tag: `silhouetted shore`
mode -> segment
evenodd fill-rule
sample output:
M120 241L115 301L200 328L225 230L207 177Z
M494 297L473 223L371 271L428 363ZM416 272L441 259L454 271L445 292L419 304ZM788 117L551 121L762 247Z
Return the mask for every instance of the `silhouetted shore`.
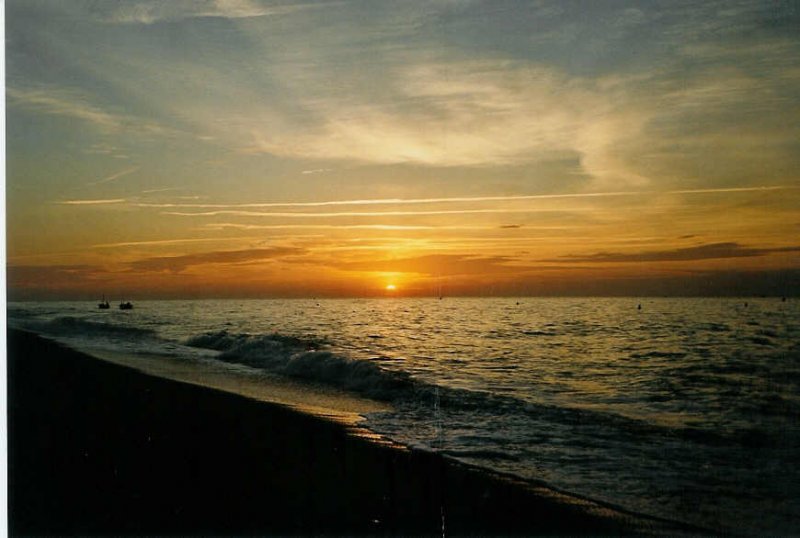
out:
M630 515L550 491L480 472L426 452L392 449L349 435L343 426L281 407L210 389L152 377L81 354L33 334L9 330L9 514L12 535L207 534L241 535L288 534L442 534L442 525L447 534L656 534L673 535L687 530L664 522Z

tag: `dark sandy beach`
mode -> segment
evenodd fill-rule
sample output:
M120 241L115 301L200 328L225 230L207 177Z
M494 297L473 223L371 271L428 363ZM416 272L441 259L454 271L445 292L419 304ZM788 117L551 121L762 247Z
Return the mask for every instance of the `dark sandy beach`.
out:
M154 377L92 358L31 334L9 330L9 514L11 535L139 535L170 534L193 535L376 534L433 535L450 534L500 535L517 534L649 534L672 535L688 531L676 525L627 514L538 487L479 472L426 452L394 449L350 435L343 426L281 407L210 389Z

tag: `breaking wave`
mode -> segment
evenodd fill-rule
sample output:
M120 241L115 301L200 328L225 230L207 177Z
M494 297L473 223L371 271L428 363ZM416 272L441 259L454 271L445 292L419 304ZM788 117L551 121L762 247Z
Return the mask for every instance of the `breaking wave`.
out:
M410 412L412 407L417 411L425 409L448 413L495 416L514 416L542 419L576 427L616 431L618 435L637 436L641 435L664 438L681 439L715 445L731 443L751 446L757 438L760 445L771 445L773 440L766 433L747 430L714 432L692 427L666 426L609 412L521 401L514 397L469 390L442 387L415 379L409 373L381 368L381 356L370 360L357 360L326 350L324 341L311 337L300 337L277 334L241 334L222 330L193 336L183 343L188 346L219 351L217 360L244 365L280 375L335 387L381 401L390 402ZM657 356L672 356L666 352Z
M216 350L222 352L216 359L228 362L233 362L295 378L321 383L368 396L375 399L387 401L399 398L409 391L421 388L420 383L413 381L407 373L387 371L371 361L351 359L320 348L325 342L311 338L302 338L272 333L264 335L234 334L224 330L198 335L190 338L184 343L189 346Z

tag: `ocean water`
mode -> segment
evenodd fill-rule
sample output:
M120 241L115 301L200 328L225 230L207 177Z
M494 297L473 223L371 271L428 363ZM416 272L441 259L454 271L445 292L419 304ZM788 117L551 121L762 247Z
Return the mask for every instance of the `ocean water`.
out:
M91 302L10 303L8 325L30 329L81 348L191 360L198 357L234 367L266 372L312 386L331 386L388 404L387 411L367 414L363 426L387 438L414 447L436 451L465 462L650 515L697 524L718 531L751 534L800 534L800 301L767 299L446 298L442 299L379 299L285 300L140 301L132 311L101 311Z

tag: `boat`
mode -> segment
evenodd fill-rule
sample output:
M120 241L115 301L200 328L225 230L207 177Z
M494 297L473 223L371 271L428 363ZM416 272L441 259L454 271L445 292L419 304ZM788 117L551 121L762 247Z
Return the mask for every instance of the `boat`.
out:
M119 309L122 310L129 310L133 309L133 304L128 301L124 301L119 304Z
M100 303L98 303L98 308L101 309L109 309L110 307L110 305L107 300L106 301L104 294L103 297Z

